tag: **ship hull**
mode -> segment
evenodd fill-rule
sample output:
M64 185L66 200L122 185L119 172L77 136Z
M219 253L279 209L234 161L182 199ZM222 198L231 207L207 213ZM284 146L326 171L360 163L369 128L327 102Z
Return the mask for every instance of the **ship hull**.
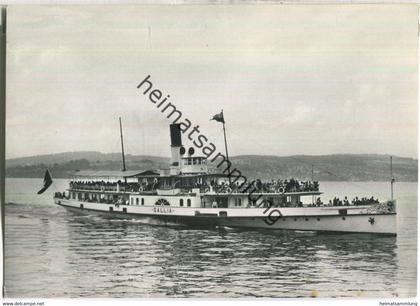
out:
M371 214L369 215L353 215L344 217L338 216L327 216L309 217L305 216L287 217L279 219L273 224L266 222L266 219L262 218L234 218L234 217L219 221L219 225L237 228L251 228L258 229L262 228L269 229L295 230L306 231L333 232L362 233L369 233L389 235L396 235L396 214ZM369 218L373 218L374 224L369 223Z
M124 205L92 203L62 199L55 199L55 203L72 211L85 214L97 213L114 218L134 218L142 219L147 223L159 225L178 225L191 227L210 228L219 226L236 228L259 229L288 230L353 233L367 233L389 235L396 235L397 222L396 213L373 213L364 208L354 209L354 207L348 207L349 211L346 215L339 214L347 207L312 208L286 208L276 209L281 215L280 217L277 212L270 215L270 210L254 208L237 209L201 208L142 207L135 207Z

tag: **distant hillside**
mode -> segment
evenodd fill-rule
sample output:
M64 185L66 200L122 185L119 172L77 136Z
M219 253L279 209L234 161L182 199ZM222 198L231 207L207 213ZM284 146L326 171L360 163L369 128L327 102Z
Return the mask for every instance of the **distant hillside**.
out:
M121 153L103 153L92 151L85 151L81 152L69 152L45 155L41 155L11 159L6 160L6 177L23 177L30 178L43 176L45 169L49 169L55 178L67 178L77 171L82 170L121 170L122 166L121 159ZM170 158L142 155L141 156L129 154L125 156L127 169L156 169L168 167Z
M233 157L232 161L235 167L239 169L249 177L258 177L262 179L270 179L274 177L288 178L292 177L308 181L311 177L311 169L314 164L314 179L321 181L387 181L390 177L390 160L388 155L366 155L340 154L338 155L310 156L305 155L284 157L272 156L262 156L250 155ZM418 165L418 160L410 158L393 157L393 170L394 176L397 181L417 181Z
M26 165L47 164L62 163L77 160L85 159L91 162L110 162L121 161L121 153L103 153L95 151L79 151L77 152L67 152L54 154L40 155L10 159L6 159L6 167L22 166ZM137 162L143 160L149 160L153 162L168 162L169 158L143 155L129 155L125 155L126 161Z
M274 156L246 155L231 157L232 165L241 171L247 178L260 178L264 180L275 178L285 178L310 179L312 165L314 165L314 179L322 181L389 181L390 172L389 155L368 155L340 154L338 155L310 156L305 155L284 157ZM121 170L121 155L117 153L103 154L105 153L86 151L88 152L69 152L56 154L27 157L6 160L6 177L42 177L46 168L50 169L55 178L65 178L69 177L78 170ZM410 158L393 157L393 163L394 175L397 181L417 181L418 160ZM127 168L131 170L138 169L156 169L169 167L169 158L163 157L136 155L126 155Z

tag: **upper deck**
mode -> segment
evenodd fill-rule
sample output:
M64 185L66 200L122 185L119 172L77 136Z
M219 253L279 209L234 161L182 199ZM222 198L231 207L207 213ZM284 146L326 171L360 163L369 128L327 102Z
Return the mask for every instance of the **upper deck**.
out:
M297 195L301 196L320 195L319 186L318 182L292 180L279 180L268 182L263 182L259 179L246 184L240 184L238 181L230 185L225 176L219 176L215 174L191 175L186 175L160 176L156 172L150 171L113 172L97 171L84 171L74 176L70 182L69 186L71 191L85 191L103 193L111 193L156 194L169 194L173 195L180 194L198 193L204 195L231 195L258 194L274 196L293 196Z

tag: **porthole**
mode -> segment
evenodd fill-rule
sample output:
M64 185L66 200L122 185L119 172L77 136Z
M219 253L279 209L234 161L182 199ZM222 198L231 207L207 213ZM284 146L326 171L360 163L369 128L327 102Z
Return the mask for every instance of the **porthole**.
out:
M297 218L294 218L294 221L297 221Z
M305 217L305 221L308 221L310 219L306 218Z
M320 221L320 218L318 216L317 221Z
M346 218L344 217L342 217L342 220L346 220Z

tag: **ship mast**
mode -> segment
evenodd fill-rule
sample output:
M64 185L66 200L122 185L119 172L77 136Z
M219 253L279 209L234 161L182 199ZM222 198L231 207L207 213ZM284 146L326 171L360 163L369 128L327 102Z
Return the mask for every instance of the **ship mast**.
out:
M126 171L125 159L124 150L123 137L122 126L121 117L119 117L120 133L121 141L122 157L122 171Z
M314 181L314 166L315 165L311 164L311 181L312 185ZM312 204L316 203L315 202L315 197L316 196L312 195Z
M223 125L224 139L226 155L226 158L229 166L229 159L227 143L226 135L225 124L223 112L223 110L221 110L221 114L223 119ZM228 176L229 182L229 186L231 186L231 177L230 175Z
M393 176L393 171L392 156L390 156L390 168L391 184L391 201L393 201L393 185L395 181L395 180Z

